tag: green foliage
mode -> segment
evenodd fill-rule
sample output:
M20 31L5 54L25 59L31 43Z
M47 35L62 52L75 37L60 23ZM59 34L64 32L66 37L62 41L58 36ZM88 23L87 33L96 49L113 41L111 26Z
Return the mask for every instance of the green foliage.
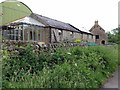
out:
M33 74L38 72L40 69L41 71L44 65L44 61L46 61L46 57L44 53L42 53L39 55L36 54L33 49L29 44L25 49L20 49L19 52L15 52L11 54L10 54L6 51L3 52L5 56L4 55L3 62L3 77L5 80L12 81L10 80L14 81L23 80L25 75Z
M8 54L5 50L4 54L5 56L3 60L3 67L5 70L3 74L4 76L3 85L4 87L13 88L99 88L103 83L117 67L118 63L118 48L117 46L111 47L113 46L107 47L103 46L85 47L74 47L66 50L64 49L59 49L54 53L42 53L38 54L34 53L32 48L29 45L24 51L23 49L22 54L18 55L14 58L10 58L9 53ZM30 69L30 67L32 71L29 72L29 74L27 73ZM15 74L15 72L17 72L19 71L19 73ZM20 69L23 68L22 70L18 70L19 69ZM8 74L9 76L9 77L7 76ZM17 80L15 79L16 77L17 79ZM11 80L10 78L11 76Z
M108 40L108 42L113 43L120 44L120 38L119 40L120 36L120 31L119 33L120 29L120 28L116 28L117 29L113 29L111 32L107 32Z

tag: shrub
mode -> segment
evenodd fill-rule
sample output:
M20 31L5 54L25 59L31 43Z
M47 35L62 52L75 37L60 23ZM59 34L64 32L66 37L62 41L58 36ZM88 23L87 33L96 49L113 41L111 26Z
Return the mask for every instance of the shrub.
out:
M80 43L82 41L79 39L74 40L75 43Z
M45 62L47 57L46 57L44 53L42 53L39 55L36 54L33 49L29 44L25 49L21 50L20 51L15 53L11 55L9 52L5 51L3 51L7 54L4 54L3 63L3 77L5 80L14 81L23 80L23 78L26 74L30 75L28 74L33 74L38 72L38 71L42 70L43 66L44 66L44 62Z
M13 58L10 58L9 53L8 54L5 50L5 56L3 62L4 74L3 72L4 78L4 82L3 86L6 87L4 86L11 88L57 88L99 88L102 84L116 68L118 64L118 55L117 47L93 46L95 47L74 47L66 50L64 49L59 49L54 53L42 53L38 54L34 53L32 48L30 47L28 47L24 50L22 51L25 52ZM17 74L15 74L16 70L18 73L18 69L19 71L19 73ZM33 70L28 73L26 73L30 70ZM19 70L20 68L24 68L21 70ZM17 81L16 79L17 77Z

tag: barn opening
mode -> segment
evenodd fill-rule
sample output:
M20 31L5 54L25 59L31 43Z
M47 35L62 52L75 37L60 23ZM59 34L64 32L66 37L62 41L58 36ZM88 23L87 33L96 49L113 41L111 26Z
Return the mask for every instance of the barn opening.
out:
M101 43L102 44L104 45L105 44L105 40L102 40Z

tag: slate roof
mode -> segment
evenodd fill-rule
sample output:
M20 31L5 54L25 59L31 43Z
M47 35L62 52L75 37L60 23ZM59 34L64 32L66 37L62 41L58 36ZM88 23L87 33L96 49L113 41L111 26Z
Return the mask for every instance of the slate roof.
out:
M101 26L97 24L98 25L94 24L96 25L93 25L91 29L89 31L91 32L93 29L98 28L101 30L105 31Z
M47 26L55 28L60 29L71 31L76 32L80 32L80 30L71 26L69 23L62 22L57 20L53 19L40 15L34 13L34 15L38 17L38 19L42 20L46 25Z
M80 32L80 33L89 34L94 35L92 33L86 30L85 31L81 29L79 29L70 24L69 25L71 26Z
M79 28L81 31L81 33L89 34L93 35L91 32L83 27Z

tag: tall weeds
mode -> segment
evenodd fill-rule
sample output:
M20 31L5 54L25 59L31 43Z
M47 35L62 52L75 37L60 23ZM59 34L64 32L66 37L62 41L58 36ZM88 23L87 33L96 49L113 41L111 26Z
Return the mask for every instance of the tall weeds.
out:
M118 65L118 53L117 46L115 47L96 46L92 47L74 47L66 50L64 49L59 49L54 53L47 53L43 52L39 53L36 54L31 46L27 46L26 49L16 54L11 56L7 51L3 51L4 55L3 62L3 87L16 88L99 88L102 84L109 76L110 74L114 72Z

